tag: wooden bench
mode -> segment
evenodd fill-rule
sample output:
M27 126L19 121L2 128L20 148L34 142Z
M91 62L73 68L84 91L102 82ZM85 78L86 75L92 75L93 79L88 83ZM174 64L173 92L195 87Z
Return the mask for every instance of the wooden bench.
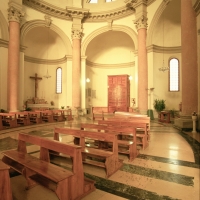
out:
M145 116L141 116L140 114L140 116L136 115L130 116L125 116L119 115L108 119L110 121L134 121L136 123L146 123L147 125L147 140L150 141L150 132L149 134L150 126L150 117ZM139 129L138 127L137 132L141 132L141 131L143 132L144 130L140 128Z
M108 107L92 107L92 116L93 120L95 120L99 119L104 120L104 117L105 113L108 113Z
M148 148L147 132L148 128L147 123L128 120L122 120L124 121L118 120L100 120L99 119L98 124L103 125L113 126L116 127L120 126L121 127L131 127L136 128L136 134L137 142L136 140L137 145L141 145L143 149L144 150L147 146Z
M52 111L48 110L43 110L45 111L40 111L41 113L41 118L42 122L51 122L49 123L54 122L53 115Z
M52 110L53 118L54 121L59 121L57 122L64 121L64 117L62 111L63 110Z
M127 154L129 157L129 161L131 161L135 158L136 158L139 153L138 149L137 151L136 138L136 129L135 129L131 127L118 127L102 125L94 124L81 123L80 126L81 130L91 130L102 131L111 133L112 132L116 132L118 135L118 152L122 154ZM100 148L101 143L100 142L99 147L100 149L101 147ZM130 140L129 137L129 136L132 136ZM127 149L123 147L128 147L128 149Z
M0 130L3 130L3 125L2 116L0 114Z
M16 119L17 121L17 125L30 125L30 120L29 116L27 112L10 112L14 114L15 114Z
M72 114L72 110L70 109L62 109L61 111L64 119L68 121L73 120Z
M123 116L132 117L130 116L137 117L147 117L147 115L143 115L138 113L124 112L120 111L116 111L114 115L116 116L120 116L118 117Z
M4 127L8 127L12 128L17 127L17 120L15 114L11 113L0 113L0 114L2 117L2 123Z
M67 128L55 128L54 131L54 138L55 140L59 140L59 136L60 134L71 135L75 137L75 138L79 138L79 143L78 145L82 146L82 153L83 163L91 164L92 165L105 168L106 170L106 177L109 177L119 169L123 166L123 161L118 158L118 150L117 137L117 133L115 134L103 133L91 131L85 131L77 129ZM112 149L111 151L100 149L93 147L86 147L86 143L88 139L93 140L102 141L112 143ZM94 159L89 159L89 158L93 158Z
M36 123L37 124L42 123L41 114L41 112L39 111L25 111L28 113L29 117L31 123Z
M54 191L60 200L80 199L95 189L93 181L88 180L84 180L83 166L82 162L81 147L76 145L70 145L66 144L56 141L48 139L21 133L19 133L18 140L18 146L17 150L11 150L4 152L2 152L4 156L3 155L2 161L11 167L11 168L20 173L26 178L28 186L27 189L29 189L38 184L40 184ZM49 152L50 150L62 153L72 158L72 170L65 169L59 166L50 163L50 159ZM26 143L29 143L40 146L40 154L39 158L33 156L27 153Z
M10 181L9 171L10 167L9 166L5 164L0 160L0 181L1 179L0 184L0 199L3 200L12 200L12 193Z

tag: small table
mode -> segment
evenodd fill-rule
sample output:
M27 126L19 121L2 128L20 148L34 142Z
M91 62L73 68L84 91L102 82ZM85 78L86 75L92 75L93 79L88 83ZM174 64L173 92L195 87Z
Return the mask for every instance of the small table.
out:
M162 122L166 123L170 123L170 112L168 111L161 111L159 114L159 121Z

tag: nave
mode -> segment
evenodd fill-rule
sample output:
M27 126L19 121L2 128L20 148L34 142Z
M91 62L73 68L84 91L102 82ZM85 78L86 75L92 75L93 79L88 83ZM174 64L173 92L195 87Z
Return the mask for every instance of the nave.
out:
M140 154L131 162L128 161L128 157L124 155L119 156L124 160L123 167L106 180L105 175L105 169L84 164L84 172L86 177L95 180L95 184L96 190L82 199L86 200L94 200L107 199L111 200L126 199L140 200L145 199L150 199L154 200L158 199L176 200L174 199L189 200L199 200L200 193L199 192L199 181L200 177L199 156L200 140L199 133L195 134L188 132L182 132L173 128L171 124L164 124L158 123L156 120L151 122L151 137L149 145L145 150L140 149ZM10 129L0 131L0 152L7 150L17 148L17 136L19 132L24 132L32 135L36 135L53 139L53 131L54 127L79 127L80 122L94 123L88 118L82 117L78 120L68 121L65 122L42 124ZM57 196L49 190L39 185L29 190L25 190L26 182L22 176L17 174L11 174L11 184L13 196L13 200L33 200L37 199L46 200L58 200ZM28 150L30 154L37 155L39 151L35 146L29 146ZM74 139L70 136L62 136L62 141L70 143ZM66 161L62 159L55 159L56 164L61 165Z

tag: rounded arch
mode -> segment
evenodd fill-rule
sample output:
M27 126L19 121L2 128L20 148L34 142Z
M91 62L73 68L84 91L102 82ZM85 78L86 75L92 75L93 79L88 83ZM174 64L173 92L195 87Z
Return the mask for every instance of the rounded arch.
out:
M110 27L106 26L101 28L100 28L96 30L86 37L87 38L83 41L81 51L82 56L86 56L85 55L87 47L92 40L93 39L97 36L105 32L110 31L111 31ZM126 26L117 25L113 25L112 27L112 31L121 31L127 33L133 41L135 45L135 49L137 49L138 45L138 41L137 34L134 30Z
M1 11L0 12L0 37L3 39L8 41L9 39L8 25L6 20Z
M160 18L160 17L165 9L167 5L170 1L171 0L165 0L167 1L162 1L162 2L156 12L153 18L150 26L149 27L147 37L147 46L152 45L152 39L154 30Z
M30 30L36 27L43 26L45 26L46 25L45 20L34 20L30 21L24 24L21 28L21 44L24 45L24 41L27 34ZM50 29L57 33L61 38L63 42L66 49L66 53L67 55L71 55L72 53L72 45L69 39L66 35L60 28L53 24L51 24L50 27Z

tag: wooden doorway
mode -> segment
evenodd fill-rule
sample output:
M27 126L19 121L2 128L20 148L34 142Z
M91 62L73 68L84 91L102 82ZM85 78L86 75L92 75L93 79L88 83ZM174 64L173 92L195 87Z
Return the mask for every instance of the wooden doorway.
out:
M108 112L121 111L127 111L129 110L130 102L130 83L129 76L127 75L110 75L112 76L108 76Z

